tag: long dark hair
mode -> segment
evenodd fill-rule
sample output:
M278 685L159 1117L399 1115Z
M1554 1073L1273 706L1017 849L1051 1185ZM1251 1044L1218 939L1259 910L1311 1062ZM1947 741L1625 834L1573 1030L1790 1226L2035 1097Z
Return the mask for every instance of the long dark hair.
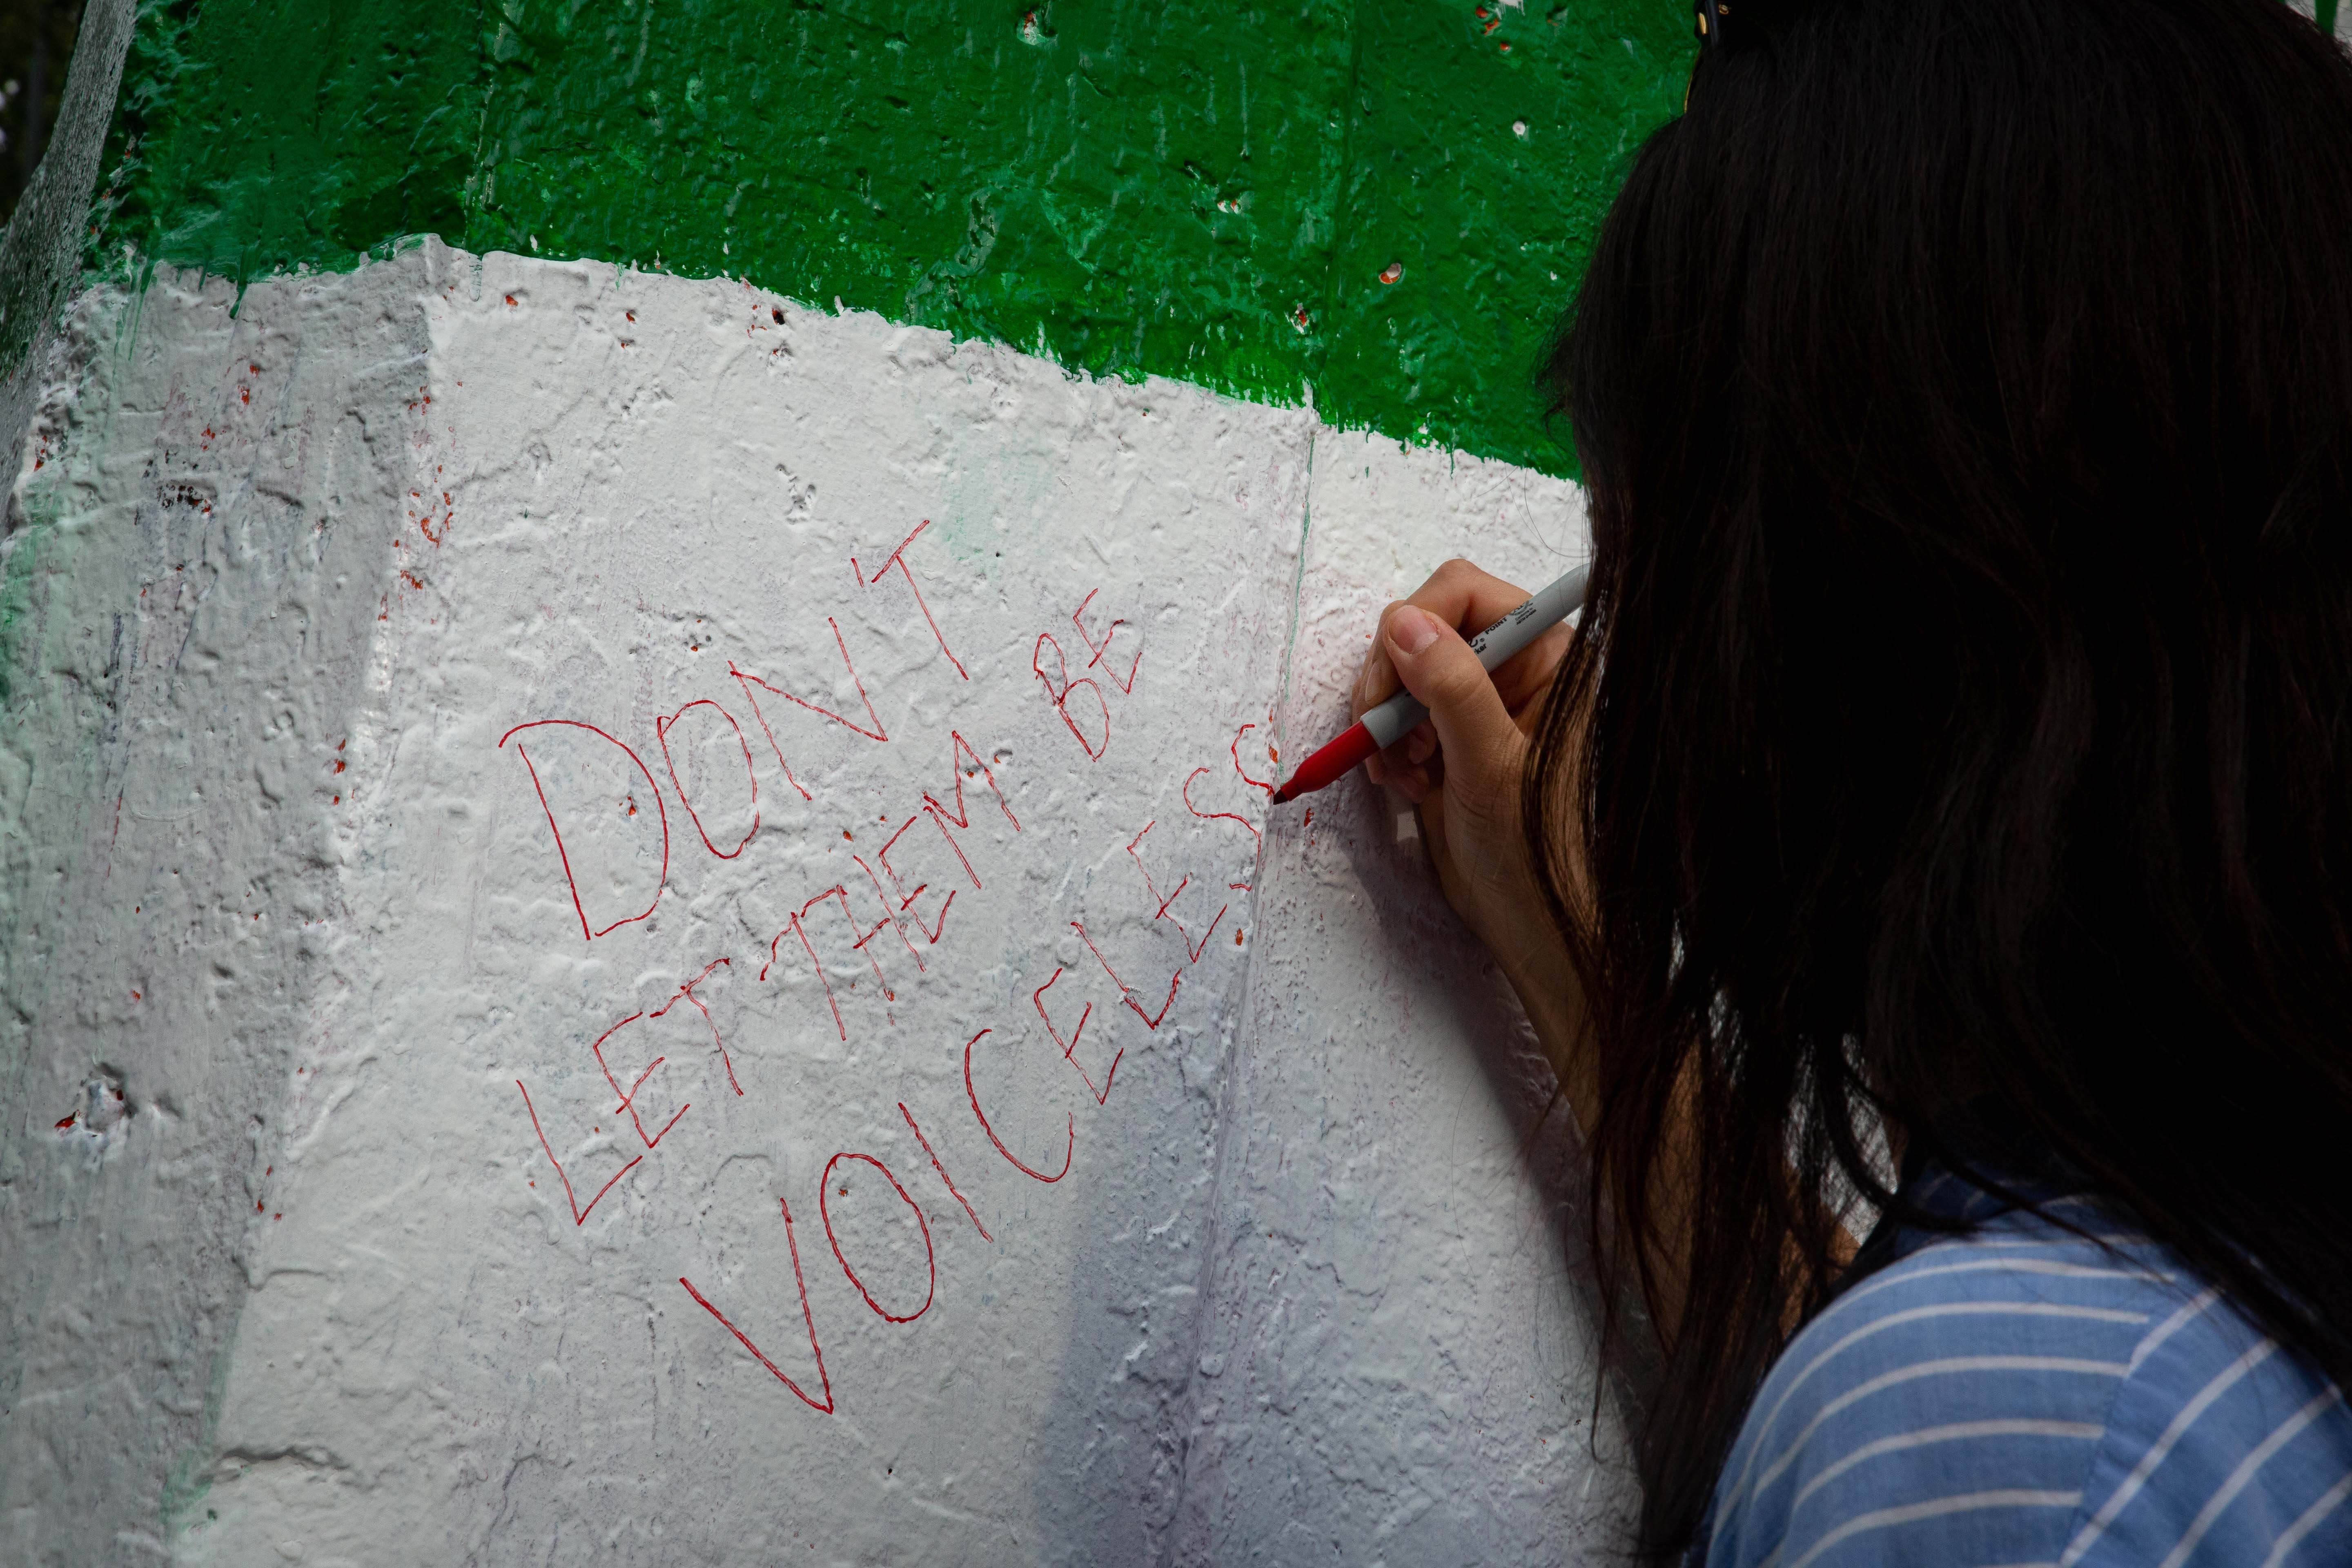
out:
M1894 1205L1873 1131L1997 1174L2002 1147L2050 1152L2315 1367L2352 1387L2352 60L2278 0L1738 0L1743 32L1701 62L1686 110L1638 153L1549 367L1582 462L1596 548L1590 606L1544 715L1524 805L1588 997L1599 1075L1594 1247L1619 1283L1679 1300L1638 1442L1644 1553L1667 1556L1693 1539L1748 1399L1796 1322L1830 1298L1843 1268L1840 1191Z

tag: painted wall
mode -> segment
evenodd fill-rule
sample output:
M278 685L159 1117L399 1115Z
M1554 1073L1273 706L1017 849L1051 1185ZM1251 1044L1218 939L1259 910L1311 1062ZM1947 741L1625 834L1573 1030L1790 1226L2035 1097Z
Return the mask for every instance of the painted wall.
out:
M111 169L104 245L242 280L302 267L339 270L421 231L476 251L600 258L694 276L735 275L790 296L1016 345L1094 374L1160 374L1277 405L1313 399L1324 419L1561 472L1566 455L1545 429L1528 374L1576 278L1622 158L1678 104L1691 53L1688 14L1667 0L1454 0L1297 5L914 4L509 0L488 7L213 0L192 13L152 7L133 52Z
M16 375L31 415L0 546L0 1256L39 1260L0 1279L0 1557L13 1563L1549 1562L1600 1559L1630 1498L1577 1284L1572 1147L1516 1008L1427 884L1412 824L1356 782L1272 816L1263 780L1335 728L1375 609L1457 552L1537 583L1584 550L1580 502L1526 384L1621 158L1678 95L1688 44L1674 7L551 7L444 12L215 3L142 14L99 183L84 289Z
M10 555L12 1100L5 1246L43 1267L12 1279L0 1507L13 1560L74 1564L141 1550L191 1563L892 1561L1549 1563L1605 1546L1623 1480L1595 1463L1590 1330L1571 1284L1566 1150L1531 1135L1549 1088L1521 1025L1420 873L1409 821L1357 784L1270 819L1259 784L1294 735L1334 729L1369 616L1459 542L1533 579L1581 548L1574 494L1541 475L1370 438L1167 382L1075 381L1044 360L862 316L809 312L753 289L431 246L342 275L231 287L164 273L144 293L85 296L23 475Z

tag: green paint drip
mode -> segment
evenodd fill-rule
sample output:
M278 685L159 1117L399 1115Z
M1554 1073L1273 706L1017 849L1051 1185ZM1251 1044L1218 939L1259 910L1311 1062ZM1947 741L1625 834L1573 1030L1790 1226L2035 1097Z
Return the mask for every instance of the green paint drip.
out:
M127 74L100 231L105 251L248 279L299 268L347 268L428 230L471 250L593 258L692 276L733 275L788 296L1009 343L1098 375L1158 374L1277 404L1311 396L1326 419L1561 471L1568 466L1530 388L1535 358L1570 292L1626 154L1675 108L1691 47L1683 14L1658 0L1308 4L1276 8L1175 3L1081 6L931 3L890 8L848 0L530 0L419 10L378 0L210 0L200 9L150 0Z
M2320 30L2325 34L2332 37L2335 32L2338 8L2337 0L2315 0L2315 19Z

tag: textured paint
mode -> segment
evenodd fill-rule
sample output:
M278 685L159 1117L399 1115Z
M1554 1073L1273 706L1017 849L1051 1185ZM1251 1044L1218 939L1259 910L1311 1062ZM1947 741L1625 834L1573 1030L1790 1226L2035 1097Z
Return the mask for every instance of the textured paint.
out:
M0 1273L0 1561L467 1561L1538 1563L1602 1560L1629 1495L1562 1240L1577 1231L1568 1149L1529 1134L1549 1085L1505 993L1439 901L1402 823L1358 782L1269 822L1256 774L1331 725L1371 608L1457 551L1534 580L1582 547L1573 487L1477 452L1557 462L1526 380L1619 159L1680 87L1680 16L1655 5L1622 38L1602 8L919 8L504 5L481 13L215 0L143 15L94 226L99 275L42 363L0 563L0 1247L40 1267ZM909 926L795 958L795 921L921 816L911 791L955 788L978 814L912 863ZM616 1017L629 1068L661 1052L659 1147L622 1123L602 1061Z
M1560 470L1568 455L1544 426L1529 381L1538 347L1566 302L1622 159L1677 103L1690 48L1686 14L1663 0L1412 4L1022 5L509 1L486 9L268 0L152 9L129 68L101 247L247 280L299 268L339 269L426 230L476 250L593 258L693 276L734 275L815 305L843 304L1019 347L1097 374L1160 374L1279 404L1311 395L1327 421Z
M1272 823L1255 780L1297 733L1329 728L1372 607L1459 548L1532 580L1582 547L1572 486L1494 462L1398 445L1160 379L1087 380L1012 350L788 303L756 289L429 245L343 274L231 287L163 269L142 296L100 288L77 303L16 496L28 518L0 555L20 636L7 651L5 1062L0 1255L41 1259L0 1279L0 1561L72 1568L125 1551L187 1564L316 1562L1213 1563L1252 1556L1445 1565L1599 1561L1625 1483L1593 1459L1591 1345L1559 1239L1575 1231L1562 1149L1528 1139L1548 1091L1539 1058L1378 799L1356 782ZM852 929L823 900L891 845L913 902L903 939L864 894ZM646 1110L658 1146L617 1118L609 1067ZM834 920L803 963L793 914ZM646 773L574 728L589 722L636 750ZM917 804L954 798L952 837Z
M35 399L38 364L51 331L76 279L84 226L132 23L132 0L93 0L81 19L79 46L70 65L55 126L45 154L24 190L0 241L0 452L15 453L20 448ZM7 636L5 618L0 618L0 640Z

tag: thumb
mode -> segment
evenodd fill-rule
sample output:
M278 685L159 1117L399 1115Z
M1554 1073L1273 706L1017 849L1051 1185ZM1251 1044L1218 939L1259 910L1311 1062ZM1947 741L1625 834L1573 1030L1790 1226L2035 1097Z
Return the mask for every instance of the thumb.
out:
M1403 686L1431 710L1431 720L1445 755L1448 776L1465 771L1478 780L1497 772L1519 735L1495 685L1475 652L1454 628L1420 607L1406 603L1393 610L1382 630L1390 658Z

